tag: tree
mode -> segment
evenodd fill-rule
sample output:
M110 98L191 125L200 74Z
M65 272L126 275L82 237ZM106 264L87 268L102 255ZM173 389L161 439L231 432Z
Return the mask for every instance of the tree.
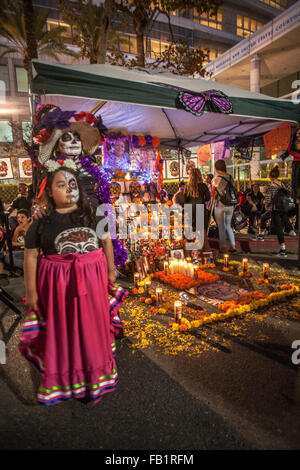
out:
M28 54L29 60L31 60L38 57L37 44L34 27L35 20L34 9L32 4L32 0L22 0L23 10L25 29L26 39L28 50Z
M176 70L176 66L172 67L172 60L176 57L176 48L178 53L184 56L186 61L198 64L199 71L199 61L202 56L201 65L205 55L200 50L193 52L185 43L175 42L170 18L170 14L176 10L181 13L188 9L195 8L199 15L205 13L212 14L216 14L218 7L222 4L222 0L131 0L120 0L119 9L131 19L135 32L137 40L137 56L136 65L145 67L144 35L149 34L158 15L162 14L167 17L171 36L171 44L165 56L170 67Z
M24 16L23 9L23 5L17 0L3 0L2 7L0 14L0 36L6 40L6 42L0 42L0 47L5 50L0 54L0 58L10 53L19 53L23 58L23 63L28 75L28 79L30 79L30 63L31 59L38 55L45 55L59 62L61 54L77 57L75 53L64 44L65 40L64 34L67 32L66 27L58 26L47 32L47 20L49 16L49 10L44 10L34 11L34 17L27 13ZM28 22L27 27L31 29L33 34L27 35L27 30L25 26L25 16ZM36 52L34 44L36 41Z
M112 22L116 15L118 10L118 2L114 0L105 0L102 4L98 5L94 4L92 0L58 0L58 7L64 20L72 25L72 34L74 43L80 48L80 57L89 59L90 63L94 64L99 63L105 63L107 51L108 47L116 40L117 29L112 26Z

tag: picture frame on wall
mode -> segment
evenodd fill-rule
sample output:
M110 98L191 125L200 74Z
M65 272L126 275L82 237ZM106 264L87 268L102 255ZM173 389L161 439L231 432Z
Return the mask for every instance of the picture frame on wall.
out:
M32 166L31 159L29 158L18 158L19 174L20 178L32 178Z
M10 158L0 158L0 180L14 179L12 178L14 178L13 174L11 161Z
M173 159L167 161L167 179L171 179L178 180L180 176L181 172L181 165L179 161L178 163L178 160Z
M189 172L191 168L197 168L197 158L189 158L185 160L185 164L183 166L183 178L188 178L189 176Z

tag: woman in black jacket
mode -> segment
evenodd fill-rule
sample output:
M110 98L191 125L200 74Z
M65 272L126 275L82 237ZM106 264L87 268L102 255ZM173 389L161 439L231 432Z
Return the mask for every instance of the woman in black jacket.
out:
M209 212L206 207L206 202L210 201L210 193L207 185L203 182L203 178L200 169L194 168L190 170L189 177L185 192L185 204L192 204L192 225L194 233L196 229L196 205L200 204L204 205L204 246L208 245L207 244L207 229L209 216Z

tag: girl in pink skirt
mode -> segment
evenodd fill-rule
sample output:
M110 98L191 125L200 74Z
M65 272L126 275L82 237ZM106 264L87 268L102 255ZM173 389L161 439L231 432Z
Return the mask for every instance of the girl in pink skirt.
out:
M39 369L43 376L38 392L38 404L50 405L75 398L97 403L104 394L115 390L118 378L115 361L116 337L121 335L122 325L117 313L128 292L115 284L115 270L112 243L109 236L100 241L95 233L96 223L95 217L78 184L75 172L70 169L70 161L57 164L60 168L48 173L45 190L48 201L47 216L32 223L26 235L25 246L24 274L26 290L26 304L29 308L23 327L19 348L20 352Z

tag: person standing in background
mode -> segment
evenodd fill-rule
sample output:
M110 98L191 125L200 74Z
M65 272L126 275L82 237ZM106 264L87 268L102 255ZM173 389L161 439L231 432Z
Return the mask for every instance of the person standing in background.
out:
M227 172L224 160L219 160L215 163L216 177L215 175L212 181L211 198L209 209L210 211L215 200L215 206L214 213L219 232L220 250L221 253L226 252L226 232L228 236L230 244L229 252L236 253L237 251L235 247L235 239L233 231L231 227L231 223L234 209L234 205L225 205L221 200L225 194L227 185L234 185L233 178Z

